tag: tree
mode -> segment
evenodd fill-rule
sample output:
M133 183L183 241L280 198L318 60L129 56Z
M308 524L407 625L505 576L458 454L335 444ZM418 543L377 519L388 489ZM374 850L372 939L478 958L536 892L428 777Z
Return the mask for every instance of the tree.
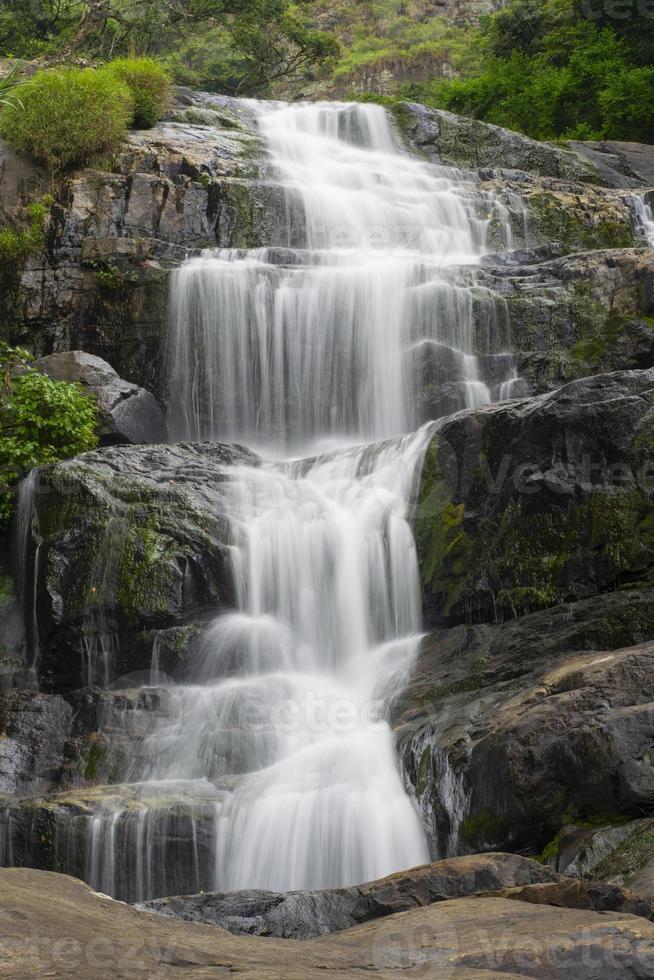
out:
M125 54L160 55L173 53L183 40L218 29L225 32L238 60L241 74L235 85L238 90L262 93L275 80L294 77L338 55L338 44L331 35L313 28L306 17L307 0L293 3L289 0L6 0L8 6L0 15L0 53L29 57L41 55L50 62L83 58L106 59Z

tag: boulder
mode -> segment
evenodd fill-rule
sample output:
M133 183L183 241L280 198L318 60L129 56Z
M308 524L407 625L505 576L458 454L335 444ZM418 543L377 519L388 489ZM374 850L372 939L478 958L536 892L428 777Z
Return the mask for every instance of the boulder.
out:
M461 626L437 632L424 642L412 680L394 705L394 719L403 773L417 799L436 855L503 849L540 853L564 825L579 820L597 822L611 813L617 821L640 814L654 793L654 776L649 761L654 746L652 669L654 662L654 642L608 651L604 647L654 634L651 611L654 595L651 590L601 597L522 617L502 625ZM561 873L570 871L570 861L554 865ZM636 890L629 879L617 882Z
M489 854L442 861L395 874L368 884L346 888L317 891L280 893L253 891L214 893L158 899L138 906L145 910L190 921L218 925L237 935L261 935L304 940L323 934L341 931L361 923L450 899L557 880L550 869L517 855Z
M97 356L81 351L67 351L52 354L37 361L37 367L52 379L79 383L94 396L98 406L100 442L104 445L127 443L136 444L167 442L167 427L162 411L150 392L120 378L108 362Z
M151 668L154 639L159 631L183 626L235 604L229 556L229 525L222 506L227 467L234 462L256 463L257 458L246 449L206 443L201 445L112 447L34 471L30 485L31 535L26 545L25 574L35 585L34 605L36 621L31 654L38 652L41 688L60 693L88 684L106 686L122 675Z
M574 151L588 158L597 171L603 183L612 187L654 187L654 146L632 142L610 140L594 141L572 141L568 143Z
M651 817L604 826L577 825L573 824L563 827L547 848L548 862L565 874L593 879L611 886L629 888L648 901L654 900L654 821Z
M234 936L215 926L157 916L118 903L65 876L25 869L0 869L0 902L8 924L0 939L0 953L8 976L88 977L90 970L109 979L134 975L208 978L236 974L249 978L285 977L289 980L324 980L325 976L347 980L358 975L374 978L430 976L459 980L514 980L526 976L549 978L568 976L577 980L640 980L654 972L654 926L645 919L623 913L571 909L491 897L463 898L415 909L359 925L340 933L300 943L271 937Z

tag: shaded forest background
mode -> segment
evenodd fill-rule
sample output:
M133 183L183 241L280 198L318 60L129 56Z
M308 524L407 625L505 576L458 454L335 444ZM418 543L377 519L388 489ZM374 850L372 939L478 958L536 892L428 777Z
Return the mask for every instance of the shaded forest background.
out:
M654 2L643 0L512 0L502 9L469 23L465 8L450 0L446 9L430 0L176 0L4 0L0 14L0 56L52 64L67 62L96 65L120 56L154 56L177 82L205 89L238 94L379 99L410 98L519 130L537 138L620 139L654 142Z

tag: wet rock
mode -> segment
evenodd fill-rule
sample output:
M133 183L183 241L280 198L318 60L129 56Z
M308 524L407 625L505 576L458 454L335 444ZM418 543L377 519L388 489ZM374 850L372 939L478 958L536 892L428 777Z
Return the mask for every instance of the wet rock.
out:
M398 122L415 147L434 162L474 169L488 167L526 171L552 177L591 182L599 180L598 172L588 158L576 152L537 141L518 133L463 116L457 116L445 110L433 109L414 103L404 102L397 111Z
M395 723L403 769L421 807L436 855L491 849L516 849L539 853L573 814L593 821L606 814L636 815L647 805L654 787L649 759L654 744L652 671L654 644L650 642L620 650L603 651L603 640L625 636L624 630L654 635L650 593L633 593L620 609L620 594L524 617L501 626L458 627L436 633L424 645L414 677L395 705ZM560 872L569 867L556 863Z
M438 428L426 457L416 510L415 527L427 617L431 623L494 619L500 616L511 616L613 590L623 583L648 582L654 559L654 541L649 530L654 510L651 479L654 369L600 375L573 382L550 394L463 412L445 420Z
M21 605L15 593L14 579L10 576L0 574L0 689L26 684L29 673L26 666L26 653L24 619Z
M0 794L37 793L49 788L59 780L64 762L65 742L70 733L72 720L72 710L63 698L31 691L13 689L0 693Z
M511 327L511 344L520 376L529 383L534 393L550 391L574 379L608 371L652 367L652 331L654 324L654 253L643 249L621 249L588 252L521 264L492 256L484 257L482 282L504 298Z
M347 888L317 891L278 893L262 891L246 891L165 898L146 903L140 908L162 915L220 926L237 935L271 936L305 940L323 934L341 931L361 923L450 899L540 882L553 882L555 878L550 870L534 862L516 855L491 854L448 860L402 872L368 884Z
M654 821L651 817L602 827L596 826L571 825L563 827L548 847L548 862L565 874L593 879L620 888L628 888L644 899L650 901L654 900Z
M2 865L58 871L84 879L94 888L124 901L144 901L158 895L181 891L198 891L210 888L212 883L217 829L216 813L226 793L211 785L181 781L177 783L118 785L80 788L49 796L0 801L0 861ZM95 762L97 756L91 756L88 763Z
M46 689L62 692L87 684L107 685L122 675L151 670L153 647L143 641L142 634L167 629L185 624L201 615L234 605L229 556L229 530L222 504L222 491L230 462L257 460L248 450L208 443L195 446L113 447L39 470L34 485L31 559L35 566L40 681Z
M644 919L622 913L566 909L496 898L467 898L439 903L363 924L337 934L300 943L272 938L233 936L219 928L152 915L114 902L67 877L23 869L0 870L0 898L5 915L29 928L29 944L16 941L14 926L0 942L7 970L14 976L86 977L91 956L96 964L101 949L103 977L124 977L126 969L153 976L164 967L170 976L215 977L223 973L238 973L246 977L283 976L289 980L314 980L332 976L344 979L358 975L374 977L430 975L450 977L454 980L513 980L526 975L548 978L561 977L563 969L576 980L639 980L653 972L654 926ZM60 944L61 936L68 938L64 955Z
M142 388L121 379L109 364L100 357L81 351L68 351L50 355L37 362L38 368L53 379L79 383L94 396L98 406L100 442L105 445L128 443L134 444L163 443L167 441L167 428L163 414L152 394Z

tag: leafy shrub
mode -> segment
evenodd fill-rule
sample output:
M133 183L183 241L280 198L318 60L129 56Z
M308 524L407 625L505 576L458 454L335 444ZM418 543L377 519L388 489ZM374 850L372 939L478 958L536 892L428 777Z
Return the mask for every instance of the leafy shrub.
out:
M109 63L99 74L126 84L132 94L134 107L133 122L137 128L151 128L163 115L166 109L170 93L170 78L165 69L151 58L121 58Z
M3 377L0 395L0 525L11 517L13 509L13 486L31 468L56 461L91 449L97 444L97 411L93 401L78 384L52 380L29 365L30 354L22 349L0 345L0 371Z
M15 89L13 102L5 107L0 118L0 131L16 148L29 154L56 172L70 165L87 162L94 154L115 149L125 134L133 113L133 100L128 86L117 77L90 69L53 69L40 71Z

